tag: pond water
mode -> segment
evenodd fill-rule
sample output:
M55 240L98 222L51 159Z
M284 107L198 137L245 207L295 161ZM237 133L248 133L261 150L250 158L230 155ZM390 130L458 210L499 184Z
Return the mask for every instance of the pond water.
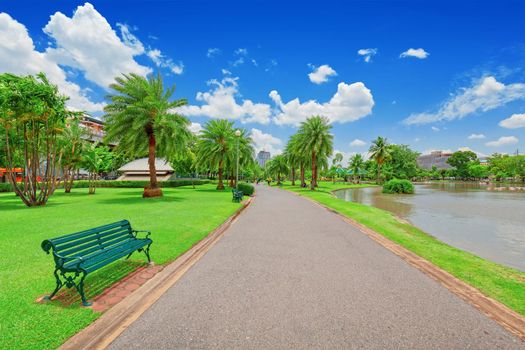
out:
M525 189L513 186L499 186L465 183L433 183L427 184L415 185L415 195L399 195L383 194L380 187L340 190L335 192L336 196L341 199L373 206L389 211L404 219L440 240L458 248L471 252L483 258L525 271Z

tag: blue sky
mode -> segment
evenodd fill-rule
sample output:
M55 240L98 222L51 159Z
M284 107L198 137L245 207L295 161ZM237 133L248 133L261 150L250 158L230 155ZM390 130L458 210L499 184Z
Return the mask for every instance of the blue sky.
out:
M380 134L394 143L406 144L421 152L437 149L456 150L465 146L482 154L511 153L525 148L525 28L523 24L525 5L517 1L480 2L422 1L325 1L321 2L233 1L78 1L3 1L0 7L0 70L29 75L43 70L71 98L70 105L100 117L108 85L116 74L130 72L145 74L161 70L168 84L177 84L176 97L187 98L190 104L182 111L192 120L195 131L210 118L233 118L238 125L251 131L257 148L278 152L299 123L312 113L325 114L333 123L336 149L346 155L367 150L371 140Z

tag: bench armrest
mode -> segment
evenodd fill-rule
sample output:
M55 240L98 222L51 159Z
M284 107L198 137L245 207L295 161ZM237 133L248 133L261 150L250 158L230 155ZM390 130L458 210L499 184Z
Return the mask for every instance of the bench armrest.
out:
M143 238L149 238L149 237L151 234L152 233L148 230L132 230L132 231L134 234L135 238L139 238L137 237L137 233L147 233L145 237Z

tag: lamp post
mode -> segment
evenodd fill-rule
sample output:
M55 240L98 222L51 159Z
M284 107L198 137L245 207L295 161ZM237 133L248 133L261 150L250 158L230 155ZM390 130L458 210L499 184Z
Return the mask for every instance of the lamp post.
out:
M236 190L238 190L238 186L239 162L239 141L241 134L241 132L238 128L235 132L236 140L236 185Z

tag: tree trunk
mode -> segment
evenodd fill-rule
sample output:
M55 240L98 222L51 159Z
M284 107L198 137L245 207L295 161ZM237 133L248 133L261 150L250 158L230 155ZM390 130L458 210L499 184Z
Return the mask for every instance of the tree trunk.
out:
M314 152L312 152L312 175L311 186L311 190L315 190L315 189L317 186L317 170L316 157L316 153Z
M149 173L150 181L149 185L144 188L143 196L144 198L149 197L159 197L163 196L162 190L159 188L156 174L155 157L156 141L154 133L149 133L149 153L148 157Z
M292 186L295 186L295 167L292 167L291 173L292 177Z
M381 164L378 163L377 184L380 184L381 182Z
M218 181L217 190L222 190L224 189L223 178L223 162L224 161L220 160L218 168Z
M306 187L305 180L305 173L304 164L305 163L301 162L300 169L300 177L301 187Z

